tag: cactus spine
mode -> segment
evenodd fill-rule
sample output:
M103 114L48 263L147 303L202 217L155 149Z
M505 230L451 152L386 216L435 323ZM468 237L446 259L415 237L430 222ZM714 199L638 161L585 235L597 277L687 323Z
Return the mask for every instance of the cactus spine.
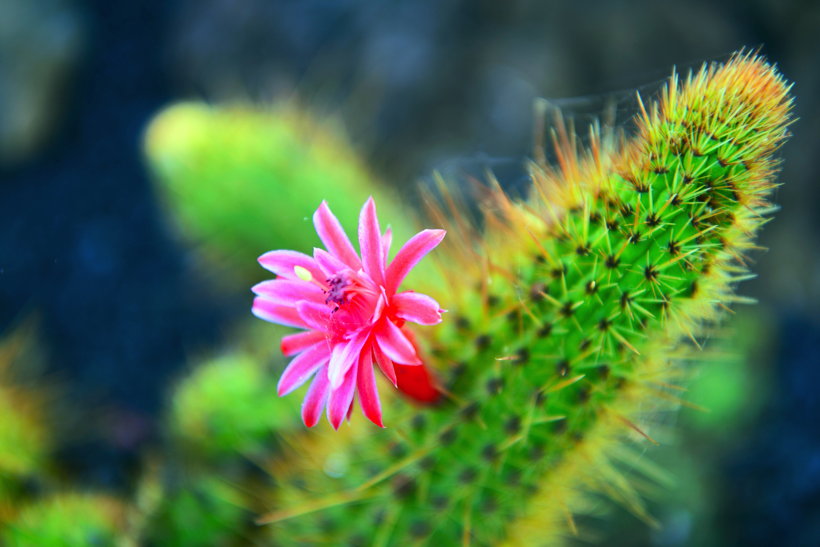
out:
M446 326L421 334L440 370L449 401L435 408L407 409L386 420L392 427L328 447L324 470L316 469L317 450L293 464L271 503L275 510L264 518L275 541L288 544L326 540L339 544L510 544L554 542L573 528L571 514L583 510L585 490L604 491L641 513L640 497L618 469L617 460L630 460L623 439L631 432L650 437L641 415L675 398L669 388L681 375L682 359L726 306L738 300L731 287L747 274L743 259L771 207L767 202L778 163L773 155L786 137L791 103L784 80L758 56L740 53L724 65L707 66L681 83L674 74L659 102L639 115L637 137L613 147L594 135L588 153L576 154L575 138L559 128L556 140L559 170L540 163L532 165L533 195L526 203L512 203L497 191L481 241L459 241L448 254L463 259L441 266L452 287L440 300L453 313Z

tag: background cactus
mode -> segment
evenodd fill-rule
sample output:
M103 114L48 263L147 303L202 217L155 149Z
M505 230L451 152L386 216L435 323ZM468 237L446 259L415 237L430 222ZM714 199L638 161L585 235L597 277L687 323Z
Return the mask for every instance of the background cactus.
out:
M276 377L268 359L246 348L236 348L233 353L197 364L193 371L182 379L174 391L162 448L152 455L138 490L142 523L139 527L139 537L144 541L165 545L220 545L241 539L248 543L261 532L253 520L261 510L255 491L271 484L258 467L258 462L277 455L282 433L292 430L298 422L298 409L290 400L270 397L275 391Z
M338 216L351 221L358 216L358 205L370 195L376 195L393 222L397 237L408 237L409 231L407 217L401 214L389 191L379 186L360 160L358 154L344 137L338 123L328 119L318 120L294 105L282 104L266 108L241 105L213 107L200 103L181 103L168 108L155 117L146 131L145 149L158 189L171 216L184 234L197 244L204 255L212 259L209 264L238 283L261 279L263 275L254 260L272 246L310 248L319 240L305 228L317 204L330 194L340 196Z
M23 547L34 545L52 547L67 545L134 545L126 540L126 506L119 500L113 497L97 494L77 494L72 493L50 496L22 506L16 518L5 527L0 533L4 546Z
M30 322L19 327L0 342L0 525L14 517L23 502L30 498L34 490L46 479L53 442L51 436L53 432L48 426L46 402L48 398L44 389L37 386L35 381L42 364L36 348L36 338L33 326Z
M635 139L614 147L593 134L590 152L578 156L574 136L557 124L556 146L560 170L537 164L532 166L533 197L519 205L496 193L482 241L461 240L452 245L448 260L461 251L463 260L443 265L443 276L452 282L445 305L454 313L451 321L426 336L450 401L434 409L398 412L387 420L396 426L355 438L343 456L335 445L331 456L347 461L341 472L329 475L320 469L303 469L295 487L276 490L271 506L277 508L262 520L274 524L273 537L285 544L329 539L343 543L407 544L407 538L441 544L553 541L573 529L572 514L584 510L584 491L604 491L643 516L639 494L620 468L633 460L622 439L632 433L651 440L649 414L677 404L676 386L709 324L736 300L731 288L746 275L743 258L764 218L777 164L774 154L786 136L790 104L788 87L772 68L755 56L741 53L723 66L706 67L681 84L674 75L659 102L642 111Z
M34 321L26 321L0 343L0 544L17 547L35 545L47 547L66 545L128 545L127 504L111 494L73 492L66 486L59 460L55 456L63 424L55 421L55 387L48 387L42 375L43 365Z
M18 328L15 332L3 339L0 345L0 387L3 395L0 399L0 404L4 404L4 411L0 413L4 421L0 423L0 447L0 466L6 474L25 474L37 469L42 465L48 451L48 435L44 431L45 423L45 394L35 388L33 379L41 365L37 355L34 328L29 324Z
M237 353L202 363L178 387L174 394L172 411L169 419L170 439L192 457L203 459L241 455L251 455L262 452L274 442L276 430L286 430L295 423L293 412L297 410L292 402L270 396L275 390L276 379L273 367L266 366L267 362L254 356Z
M248 505L245 494L234 481L238 481L236 469L215 466L203 467L200 462L189 462L166 455L160 464L151 465L144 477L137 494L139 523L134 532L139 544L178 546L201 545L220 545L233 544L243 539L247 543L256 531L253 521L253 512Z

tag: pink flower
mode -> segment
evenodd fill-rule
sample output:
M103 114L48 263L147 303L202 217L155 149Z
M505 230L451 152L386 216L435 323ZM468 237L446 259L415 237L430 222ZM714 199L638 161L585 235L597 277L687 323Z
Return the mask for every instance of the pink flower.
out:
M369 198L361 210L358 231L361 259L325 201L320 205L313 218L316 231L327 249L314 249L313 257L295 251L279 250L268 252L259 258L260 264L277 275L276 279L262 282L253 287L254 294L253 313L264 320L307 330L283 337L280 348L285 356L294 356L278 383L278 395L286 395L314 377L302 406L302 419L309 428L317 423L326 405L329 422L336 430L352 410L354 396L357 391L364 414L373 422L383 428L382 412L376 386L373 364L398 388L397 367L407 376L404 366L410 365L424 374L411 376L428 378L413 342L403 327L406 321L427 325L440 323L442 310L437 302L428 296L410 291L396 292L403 279L424 256L439 244L445 235L444 230L425 230L412 237L398 252L389 266L387 260L392 237L390 228L381 233L373 199Z

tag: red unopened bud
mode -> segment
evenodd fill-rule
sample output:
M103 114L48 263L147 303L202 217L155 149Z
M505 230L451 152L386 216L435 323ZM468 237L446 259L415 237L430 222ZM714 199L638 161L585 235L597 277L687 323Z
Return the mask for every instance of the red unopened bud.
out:
M395 370L398 389L405 395L417 402L427 404L435 403L441 397L441 393L435 386L434 379L425 365L407 365L395 364Z

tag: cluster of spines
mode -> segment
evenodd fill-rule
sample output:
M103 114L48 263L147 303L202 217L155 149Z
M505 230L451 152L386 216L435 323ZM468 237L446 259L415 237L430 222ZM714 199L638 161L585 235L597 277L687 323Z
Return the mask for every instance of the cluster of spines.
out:
M582 484L581 475L601 474L598 486L642 512L634 490L606 459L607 446L628 430L649 437L635 421L639 408L649 406L679 374L676 358L681 338L695 339L732 299L731 288L743 271L742 256L762 222L775 168L773 153L785 137L789 116L788 87L760 58L741 54L722 67L705 68L680 86L674 75L659 105L642 114L637 138L612 152L594 143L589 157L577 158L571 136L558 140L559 173L541 165L532 168L537 194L527 204L515 205L498 195L484 241L467 261L451 272L457 304L449 324L435 331L432 351L439 362L452 365L443 374L448 401L437 408L413 412L391 429L358 439L349 449L347 467L337 476L305 472L296 488L286 489L274 503L285 508L271 516L273 536L285 542L332 538L351 544L357 540L398 544L417 542L492 544L515 536L513 522L525 522L530 509L537 507L545 523L578 509L575 492ZM591 467L577 477L554 476L571 468L580 457ZM336 493L323 500L320 491Z

